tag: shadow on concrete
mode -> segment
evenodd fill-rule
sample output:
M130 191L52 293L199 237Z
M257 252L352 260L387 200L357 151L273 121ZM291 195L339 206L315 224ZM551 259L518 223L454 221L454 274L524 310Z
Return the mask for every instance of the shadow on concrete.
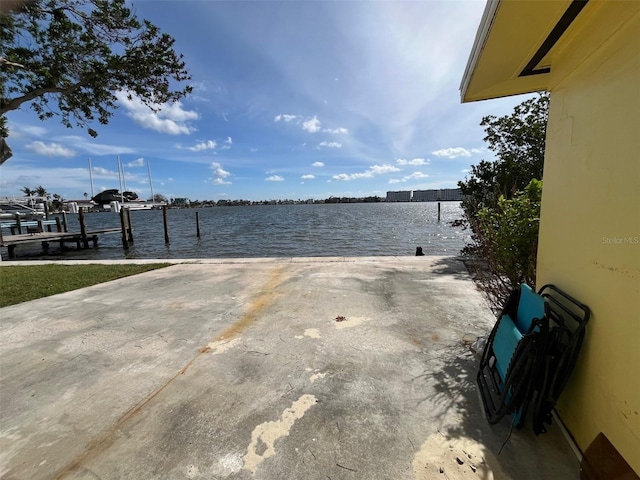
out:
M441 364L425 368L425 375L431 376L435 396L429 400L440 410L444 412L438 432L442 438L440 443L453 459L450 463L461 470L461 475L452 474L449 465L449 478L468 478L472 468L476 478L509 478L518 479L561 478L565 479L578 478L578 462L556 424L552 425L547 434L536 437L532 432L530 422L526 422L522 429L512 429L511 419L507 417L496 425L490 425L485 416L476 381L478 358L468 345L462 343L449 346L442 350L435 361ZM473 457L474 445L478 453Z
M438 257L433 263L432 273L439 274L450 275L459 280L469 280L470 273L463 257L457 256L451 256L449 257Z

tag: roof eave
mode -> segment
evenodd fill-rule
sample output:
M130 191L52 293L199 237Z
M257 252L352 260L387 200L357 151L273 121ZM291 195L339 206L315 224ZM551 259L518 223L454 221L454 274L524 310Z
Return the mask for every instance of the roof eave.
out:
M471 77L486 43L498 10L501 0L487 0L481 21L477 31L475 39L460 86L461 98L462 103L470 101L466 96Z

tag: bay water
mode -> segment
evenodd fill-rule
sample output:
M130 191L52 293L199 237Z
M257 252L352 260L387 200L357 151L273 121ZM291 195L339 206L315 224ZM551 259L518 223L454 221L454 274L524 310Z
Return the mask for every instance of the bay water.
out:
M421 246L425 255L457 255L469 239L468 232L451 226L450 222L463 217L459 202L441 202L441 221L437 217L437 202L420 203L374 203L275 205L219 207L192 209L171 209L167 211L169 243L165 243L162 210L131 211L134 241L127 251L122 248L121 234L100 235L98 249L76 250L73 244L62 253L57 244L52 244L49 253L43 255L37 243L29 247L19 246L16 251L19 260L38 259L82 259L91 260L114 259L225 258L359 256L415 256L416 247ZM120 226L119 214L110 212L85 214L88 231ZM69 231L79 231L78 215L68 214L67 218ZM199 216L200 238L196 236L196 210Z

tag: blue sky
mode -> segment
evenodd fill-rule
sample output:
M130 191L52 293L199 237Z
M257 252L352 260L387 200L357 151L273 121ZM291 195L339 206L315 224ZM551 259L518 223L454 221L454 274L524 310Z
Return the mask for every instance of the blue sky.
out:
M469 104L460 104L459 86L484 7L485 1L196 1L132 1L137 16L148 19L174 37L192 75L193 94L155 114L122 92L120 106L108 126L96 125L99 135L95 140L80 129L67 129L54 119L42 123L28 107L7 114L11 135L8 140L15 155L0 167L0 195L18 195L22 187L43 187L70 200L91 192L88 163L91 158L95 194L106 188L119 188L117 155L124 165L126 186L144 198L151 196L146 163L150 164L154 193L197 200L212 199L319 199L334 196L384 196L387 191L455 187L470 165L494 158L482 140L484 133L479 124L483 115L505 115L526 98L522 96Z

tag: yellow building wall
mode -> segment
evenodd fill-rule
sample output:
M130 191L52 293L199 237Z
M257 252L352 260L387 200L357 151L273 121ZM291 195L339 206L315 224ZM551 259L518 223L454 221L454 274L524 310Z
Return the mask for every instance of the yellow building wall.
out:
M548 283L555 284L589 306L592 312L585 343L572 378L558 405L558 411L583 452L600 432L604 433L635 471L640 475L640 14L640 2L628 2L605 2L589 11L573 31L568 32L553 60L549 87L551 98L547 138L538 258L538 287Z

